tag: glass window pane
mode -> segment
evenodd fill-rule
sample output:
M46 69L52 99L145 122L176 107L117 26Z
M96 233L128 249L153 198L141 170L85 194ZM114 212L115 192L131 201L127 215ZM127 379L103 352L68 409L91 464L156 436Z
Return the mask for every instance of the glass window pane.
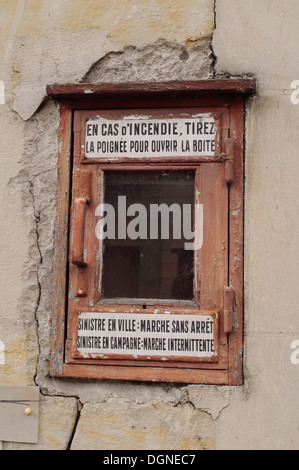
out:
M104 298L172 299L183 300L193 300L193 251L185 248L185 243L193 240L194 180L194 172L188 171L148 171L144 172L136 171L110 172L105 172L105 212L102 220L104 233L103 238L103 260L102 293Z

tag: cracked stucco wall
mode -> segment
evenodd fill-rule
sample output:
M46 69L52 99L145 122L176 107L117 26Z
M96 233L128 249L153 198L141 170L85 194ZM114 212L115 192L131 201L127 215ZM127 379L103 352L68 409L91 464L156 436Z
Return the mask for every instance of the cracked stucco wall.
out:
M3 141L1 148L0 204L3 222L0 229L2 276L1 281L0 338L5 344L5 363L0 365L0 383L14 385L39 385L41 392L39 444L4 443L4 449L187 449L298 448L297 410L298 370L289 361L289 342L299 336L295 280L287 283L279 268L286 265L288 278L293 279L298 267L296 236L299 230L296 213L298 192L295 175L298 165L293 147L298 144L298 108L290 105L288 91L290 81L297 78L294 57L299 38L295 26L299 18L299 9L295 1L289 0L290 9L276 0L183 0L148 0L141 2L130 0L15 0L11 2L0 1L1 40L0 44L1 76L6 88L5 105L0 105L0 129ZM46 98L45 87L52 83L87 83L163 80L190 80L255 74L259 85L259 95L249 101L246 114L246 232L245 236L246 298L245 386L239 388L208 386L61 380L48 377L52 304L53 249L59 114L58 104ZM281 316L286 298L289 315L281 323ZM282 407L277 406L281 396L287 397L288 404ZM286 293L279 295L282 279Z

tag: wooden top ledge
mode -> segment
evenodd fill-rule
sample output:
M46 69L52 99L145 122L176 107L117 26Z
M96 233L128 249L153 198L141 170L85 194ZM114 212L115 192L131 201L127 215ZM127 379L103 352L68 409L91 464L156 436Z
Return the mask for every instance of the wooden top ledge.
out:
M135 95L143 95L160 94L164 95L215 94L252 94L256 92L256 80L253 78L247 78L239 79L221 79L209 80L187 81L159 82L137 83L113 84L109 83L95 84L55 84L47 86L47 95L57 100L74 99L91 98L91 96L102 96L120 95L124 96Z

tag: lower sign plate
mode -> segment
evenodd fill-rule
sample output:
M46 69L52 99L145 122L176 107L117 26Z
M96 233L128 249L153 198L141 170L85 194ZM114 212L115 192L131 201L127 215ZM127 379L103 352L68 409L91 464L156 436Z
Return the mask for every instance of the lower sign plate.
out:
M74 358L112 359L157 360L165 361L170 360L200 361L217 362L218 328L218 319L216 313L185 314L179 313L133 313L104 311L106 312L82 312L78 313L77 335L75 339Z

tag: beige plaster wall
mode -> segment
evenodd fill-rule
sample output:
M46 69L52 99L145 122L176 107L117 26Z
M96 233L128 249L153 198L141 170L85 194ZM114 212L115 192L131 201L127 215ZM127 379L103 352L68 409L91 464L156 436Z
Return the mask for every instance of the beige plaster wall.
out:
M64 449L99 448L112 449L148 448L155 449L181 449L298 448L298 406L299 366L291 363L291 342L299 338L297 275L299 265L298 232L298 175L299 106L291 103L291 81L299 79L297 62L299 6L297 0L184 0L84 0L0 0L0 78L5 84L5 104L0 105L1 158L0 177L0 258L2 274L0 280L0 340L5 344L5 363L0 365L0 385L39 385L41 389L40 439L38 444L4 443L2 448ZM200 79L229 75L254 74L258 81L258 95L248 101L246 113L245 248L245 385L239 388L98 382L61 381L47 376L50 338L51 301L57 152L58 108L56 103L45 100L45 86L50 83L146 80Z
M298 78L299 4L295 1L222 0L216 3L216 29L213 42L217 63L216 72L228 71L233 74L251 72L258 78L258 94L247 107L246 125L245 224L245 310L246 314L245 371L250 390L246 401L231 400L230 407L221 414L217 429L217 443L219 447L250 448L298 448L298 426L299 411L296 405L299 381L299 367L291 362L291 343L299 338L297 274L299 270L298 172L299 116L299 106L291 103L291 83Z

